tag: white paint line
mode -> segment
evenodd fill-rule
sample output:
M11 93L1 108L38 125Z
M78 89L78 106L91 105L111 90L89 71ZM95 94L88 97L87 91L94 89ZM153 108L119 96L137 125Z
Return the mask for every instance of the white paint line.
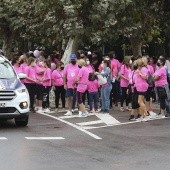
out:
M7 140L7 138L5 137L0 137L0 140Z
M81 126L82 128L86 130L95 129L97 127L91 126ZM99 127L101 127L100 125Z
M111 125L102 126L94 127L82 127L85 129L89 129L87 130L94 129L98 129L103 128L116 126L125 125L139 123L146 123L150 121L157 120L166 119L170 118L170 117L166 117L164 118L156 118L148 120L147 122L135 121L122 123Z
M78 118L79 118L79 115L73 115L71 116L61 116L58 118L65 119ZM95 114L94 113L90 113L89 115L88 113L88 118L90 116L94 116Z
M51 118L52 118L62 122L71 126L87 134L96 139L101 139L99 140L103 139L98 136L80 127L74 124L69 122L57 117L50 115L48 115L44 113L37 113Z
M65 138L61 137L25 137L26 139L31 140L63 140Z
M116 119L110 115L108 114L97 114L95 115L105 123L108 125L112 125L119 124L121 123Z
M75 123L81 126L84 126L97 124L104 123L102 120L98 120L96 121L92 121L79 123Z

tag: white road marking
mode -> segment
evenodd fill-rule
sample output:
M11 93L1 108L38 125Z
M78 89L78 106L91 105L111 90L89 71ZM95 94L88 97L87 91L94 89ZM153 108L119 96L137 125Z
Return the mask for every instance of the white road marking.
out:
M78 118L79 118L79 115L73 115L71 116L61 116L58 118L65 119ZM89 113L87 117L96 115L94 113L90 113L90 115Z
M87 134L96 139L100 140L103 139L98 136L80 127L74 124L69 122L57 117L43 113L37 113L51 118L52 118L62 122L71 126Z
M5 137L0 137L0 140L7 140L7 138Z
M166 117L164 118L153 118L149 120L146 122L139 121L135 121L122 123L111 125L102 126L94 127L82 127L85 129L89 129L87 130L94 129L98 129L103 128L116 126L125 125L139 123L145 123L150 122L148 121L158 120L165 119L169 119L170 117Z
M61 137L25 137L26 139L31 140L63 140L65 138Z
M119 124L121 123L116 119L110 115L108 114L96 114L96 116L102 120L102 121L108 125L112 125Z
M75 123L81 126L84 126L97 124L104 123L102 120L99 120L95 121L91 121L87 122Z

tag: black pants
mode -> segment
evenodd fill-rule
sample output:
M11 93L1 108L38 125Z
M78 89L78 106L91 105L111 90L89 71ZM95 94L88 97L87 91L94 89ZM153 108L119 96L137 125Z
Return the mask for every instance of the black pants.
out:
M34 106L35 99L34 96L35 98L36 88L36 84L33 84L25 83L25 85L28 91L30 99L30 108L32 109Z
M165 110L166 106L166 104L165 100L167 97L167 95L162 96L161 92L162 93L163 93L162 90L160 92L160 89L162 89L162 87L157 87L157 90L160 103L160 108L164 110ZM166 92L164 88L165 94Z
M127 95L127 87L121 87L121 107L123 107L123 104L126 99L126 105L127 107L129 103Z
M110 96L110 107L112 107L113 102L118 102L119 100L119 83L116 79L115 83L112 83L112 88Z
M65 108L65 98L66 92L64 88L64 86L55 86L56 90L55 91L55 100L56 108L58 108L59 104L59 100L61 96L62 105L62 108Z
M83 101L84 106L85 104L86 98L87 96L88 104L89 106L89 94L87 90L83 93L82 99Z
M49 106L49 93L51 88L49 85L48 87L44 87L43 98L42 107L44 108L48 108Z

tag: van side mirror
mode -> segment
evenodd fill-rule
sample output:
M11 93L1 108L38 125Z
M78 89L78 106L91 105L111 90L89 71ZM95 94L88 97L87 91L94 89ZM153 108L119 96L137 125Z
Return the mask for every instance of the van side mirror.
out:
M24 79L28 76L26 74L20 73L18 75L20 79Z

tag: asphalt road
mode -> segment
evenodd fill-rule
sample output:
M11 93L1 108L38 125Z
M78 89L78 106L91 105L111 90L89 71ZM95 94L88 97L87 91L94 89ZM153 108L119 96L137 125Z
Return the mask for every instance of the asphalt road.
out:
M129 112L119 112L117 108L110 113L111 118L106 119L100 116L92 114L86 118L71 117L73 118L62 117L64 113L54 113L43 115L36 113L31 113L29 123L27 127L16 127L13 120L0 123L0 169L5 170L84 170L154 170L162 170L160 169L169 170L170 168L170 118L162 119L157 119L146 122L134 122L130 123L128 120Z

